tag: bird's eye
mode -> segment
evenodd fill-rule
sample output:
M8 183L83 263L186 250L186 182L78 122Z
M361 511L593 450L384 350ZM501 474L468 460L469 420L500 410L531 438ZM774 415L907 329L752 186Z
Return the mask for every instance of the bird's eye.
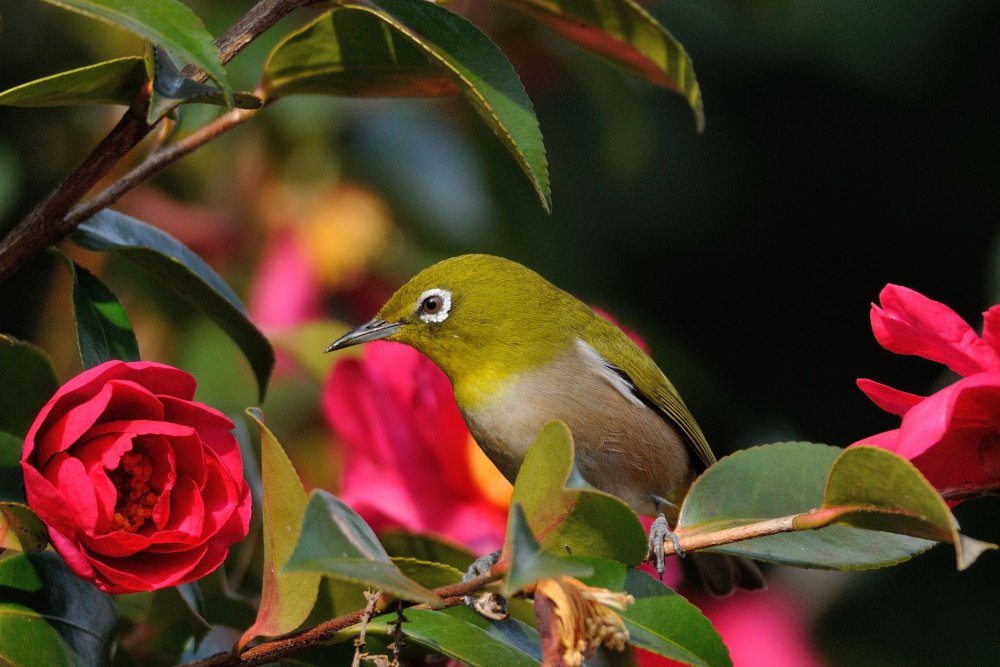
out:
M422 321L429 323L439 323L447 319L452 304L451 293L447 290L438 288L434 288L426 291L421 294L417 302L417 317Z
M422 303L421 308L425 313L432 314L437 313L441 308L443 304L442 298L438 295L432 295L425 298Z

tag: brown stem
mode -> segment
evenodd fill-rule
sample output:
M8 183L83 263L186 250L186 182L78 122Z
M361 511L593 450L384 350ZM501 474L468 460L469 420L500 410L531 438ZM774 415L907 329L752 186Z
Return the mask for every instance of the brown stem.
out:
M965 484L941 489L939 491L942 497L948 500L956 501L991 495L996 495L1000 494L1000 479L985 482Z
M220 653L198 661L188 663L183 667L248 667L278 660L321 644L337 632L362 622L368 609L360 609L304 630L279 637L257 645L240 653ZM464 595L472 593L499 579L502 574L492 573L471 580L437 588L433 591L443 600L446 607L455 606L462 603ZM427 608L427 605L415 605L420 608Z
M786 516L704 533L684 534L683 529L678 530L676 534L682 551L687 552L764 536L797 530L794 520L803 515ZM671 540L664 540L664 555L674 555L676 551Z
M26 261L49 246L71 233L85 216L67 216L67 212L78 201L151 131L152 127L130 109L110 132L66 178L0 241L0 282L4 281ZM216 41L221 61L226 64L248 44L297 7L307 4L312 0L261 0ZM204 81L206 74L190 66L184 69L185 76Z

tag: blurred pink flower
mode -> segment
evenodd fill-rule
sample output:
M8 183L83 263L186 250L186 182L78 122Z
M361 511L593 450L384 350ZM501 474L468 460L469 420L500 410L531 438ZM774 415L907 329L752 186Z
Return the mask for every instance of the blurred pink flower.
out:
M428 359L408 346L378 341L365 346L362 357L339 360L331 373L323 395L323 412L334 431L347 448L340 497L363 516L376 531L396 528L434 533L465 545L480 554L502 547L511 487L486 458L471 437L455 403L449 379Z
M907 393L867 379L858 379L858 386L882 409L902 417L900 428L859 440L856 444L868 444L883 447L913 462L936 488L958 494L996 486L1000 478L1000 306L993 306L984 313L984 331L981 337L952 309L905 287L888 284L880 294L881 306L873 304L871 314L872 328L879 343L888 350L901 354L911 354L944 364L964 378L927 397Z
M291 230L285 229L276 233L266 246L255 275L249 298L248 309L255 323L266 330L276 330L294 325L319 316L322 312L323 286Z
M802 611L791 598L775 589L754 592L736 591L732 596L722 599L707 598L694 601L711 621L729 649L734 667L817 667L822 664L810 645L809 630ZM640 667L674 667L682 664L672 660L637 649Z

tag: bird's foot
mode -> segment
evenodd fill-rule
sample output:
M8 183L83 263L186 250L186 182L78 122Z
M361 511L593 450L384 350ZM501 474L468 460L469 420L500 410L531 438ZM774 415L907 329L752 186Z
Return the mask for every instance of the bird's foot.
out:
M506 598L496 593L490 592L483 592L477 595L464 595L464 604L488 619L503 620L508 617L508 607ZM471 580L489 573L499 560L501 552L497 551L477 558L469 567L462 578L463 582Z
M670 530L664 514L660 513L654 521L650 528L648 540L648 547L645 560L654 562L658 576L662 580L665 567L664 540L670 539L674 548L674 552L680 557L684 557L685 553L680 545L679 539L675 533Z

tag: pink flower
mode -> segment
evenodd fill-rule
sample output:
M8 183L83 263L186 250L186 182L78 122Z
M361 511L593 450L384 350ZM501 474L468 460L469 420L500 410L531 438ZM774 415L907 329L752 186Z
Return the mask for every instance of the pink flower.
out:
M193 581L215 570L225 558L231 545L247 536L252 503L231 421L217 411L193 400L195 379L184 371L158 363L110 361L83 372L62 386L41 410L26 437L21 461L28 503L48 528L51 543L73 572L111 594L146 591Z
M993 306L984 313L984 331L981 337L950 308L905 287L887 285L880 294L881 306L872 304L871 321L876 338L886 349L901 354L911 354L944 364L963 378L928 397L907 393L867 379L858 379L858 385L879 407L902 417L900 428L860 440L857 444L872 444L888 449L913 462L936 488L955 492L995 484L1000 478L1000 325L1000 306Z
M323 397L323 412L337 436L347 446L341 498L370 523L374 530L400 529L435 533L483 553L502 547L511 486L488 461L471 437L455 403L449 379L431 361L408 346L377 341L366 345L362 357L339 360L331 373Z
M808 628L803 619L803 612L792 599L773 589L765 592L736 591L733 595L724 599L699 600L699 606L720 634L736 667L818 667L821 663L810 645ZM681 663L640 650L638 654L640 667L672 667Z

